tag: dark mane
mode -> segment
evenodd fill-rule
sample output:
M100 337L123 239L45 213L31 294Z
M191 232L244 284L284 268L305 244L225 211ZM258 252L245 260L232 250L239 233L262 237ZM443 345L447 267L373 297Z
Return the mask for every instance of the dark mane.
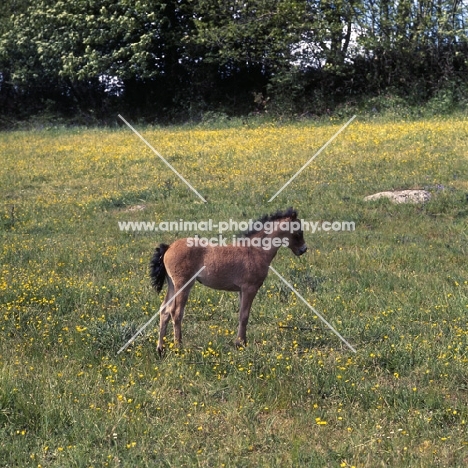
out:
M258 221L263 224L269 221L277 221L285 218L292 217L297 217L297 211L290 206L287 210L283 211L279 210L275 213L270 215L265 215L260 218L255 220L253 224ZM259 230L254 229L239 234L244 237L250 237L255 234L261 231Z

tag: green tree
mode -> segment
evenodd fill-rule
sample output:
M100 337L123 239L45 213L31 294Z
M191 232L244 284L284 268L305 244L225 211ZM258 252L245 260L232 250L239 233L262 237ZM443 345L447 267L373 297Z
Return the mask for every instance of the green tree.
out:
M190 117L201 111L223 107L244 112L252 109L255 101L264 106L267 96L278 103L277 108L291 112L313 108L327 108L331 101L369 93L380 93L389 89L425 100L444 86L468 86L467 2L463 0L128 0L4 0L0 6L0 100L34 111L52 102L63 108L104 110L114 100L131 111L157 116L178 111ZM121 86L118 93L109 93L109 84L118 82Z
M302 23L305 11L305 2L296 0L256 0L245 2L234 0L199 0L196 11L198 16L196 42L206 48L206 60L216 61L219 65L254 67L259 66L269 70L276 70L288 65L291 58L291 45L300 40Z
M13 105L14 97L14 88L12 84L11 77L12 69L14 65L14 59L9 54L1 53L1 41L0 44L0 107L4 110L10 110ZM13 28L13 19L14 15L18 15L26 11L29 4L29 0L4 0L0 5L0 39Z
M17 85L24 88L32 86L43 90L43 86L60 88L63 95L71 94L79 101L88 101L91 95L104 92L103 77L115 77L128 84L127 89L158 79L168 84L174 83L181 75L179 58L183 52L183 37L187 32L191 20L185 23L188 17L176 1L141 0L99 0L95 1L79 0L73 2L42 0L29 6L27 12L17 14L12 17L9 31L4 31L0 43L0 57L11 64L11 79Z
M403 0L399 2L393 2L389 0L364 0L363 14L357 17L359 27L362 32L359 40L364 50L363 54L366 60L366 67L369 71L369 85L381 88L400 88L414 93L414 87L420 90L415 92L420 98L437 89L444 83L462 80L466 82L466 73L467 31L468 3L457 0Z

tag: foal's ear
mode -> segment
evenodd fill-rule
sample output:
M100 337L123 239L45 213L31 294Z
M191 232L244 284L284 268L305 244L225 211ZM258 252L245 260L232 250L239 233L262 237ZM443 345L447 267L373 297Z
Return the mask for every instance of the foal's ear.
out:
M297 218L297 212L296 210L292 210L291 214L291 218L292 220L296 220Z

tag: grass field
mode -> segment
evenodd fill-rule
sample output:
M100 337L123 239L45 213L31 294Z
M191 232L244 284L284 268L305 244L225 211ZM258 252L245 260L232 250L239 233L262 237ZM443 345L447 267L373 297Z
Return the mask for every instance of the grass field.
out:
M220 129L193 127L139 129L161 154L209 201L203 204L129 129L48 129L0 134L0 372L0 467L235 467L239 466L372 467L463 467L468 465L468 122L460 118L397 122L363 122L358 119L270 204L268 200L341 126L342 121L316 123L237 125ZM305 233L309 251L299 258L282 248L272 264L358 351L354 354L272 273L255 299L248 329L249 345L238 351L232 346L237 326L237 295L194 286L184 320L184 349L170 348L162 360L156 353L157 321L121 355L116 352L158 309L162 299L149 288L148 264L155 245L189 235L182 232L140 233L120 232L118 221L249 220L293 205L305 221L355 221L356 231ZM379 190L425 188L433 194L426 205L394 205L387 201L363 202L363 197Z

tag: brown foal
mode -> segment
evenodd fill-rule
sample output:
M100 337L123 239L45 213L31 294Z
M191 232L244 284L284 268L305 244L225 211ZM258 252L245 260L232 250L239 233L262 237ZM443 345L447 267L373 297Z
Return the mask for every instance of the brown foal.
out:
M150 264L150 273L153 285L159 293L166 279L168 284L168 291L161 307L159 339L157 348L160 355L163 351L163 343L168 322L172 319L174 330L174 339L176 346L182 343L182 333L181 326L185 307L191 289L196 280L202 284L214 289L239 292L240 303L239 324L236 346L246 345L246 330L252 303L258 291L268 274L269 266L281 246L288 246L296 256L302 255L307 249L296 211L291 208L285 211L261 218L258 222L262 224L263 228L250 231L234 245L224 246L209 246L203 247L197 244L193 238L179 239L170 245L162 244L156 249ZM187 285L166 308L166 304L185 285ZM187 282L204 266L206 267L188 285Z

